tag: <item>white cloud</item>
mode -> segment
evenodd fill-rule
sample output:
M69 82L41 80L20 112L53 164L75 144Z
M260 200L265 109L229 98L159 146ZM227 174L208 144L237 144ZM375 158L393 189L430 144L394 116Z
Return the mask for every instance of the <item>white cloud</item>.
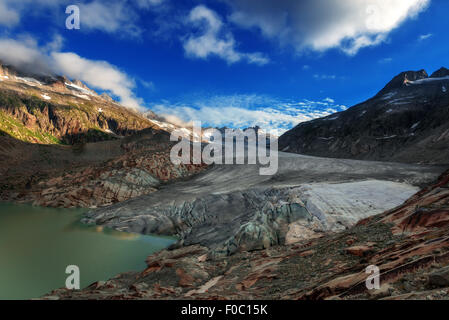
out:
M187 125L195 121L201 121L203 125L218 127L225 127L238 128L242 129L258 125L263 129L267 131L271 131L279 135L292 128L301 122L308 121L317 118L326 116L346 109L346 107L335 103L332 98L327 98L321 101L314 101L306 100L298 102L284 101L267 96L261 95L233 95L229 96L217 96L196 101L189 103L177 103L173 104L167 101L158 104L154 104L151 108L153 111L163 116L169 121L182 125Z
M419 36L418 39L420 41L422 41L430 38L434 35L431 33L427 33L429 34L424 34Z
M0 0L0 25L4 26L9 27L17 25L20 20L20 16L18 12L8 7L6 1L4 0Z
M52 49L59 49L62 41L60 37L56 36L52 42L41 47L37 43L33 38L25 38L17 40L11 39L0 39L0 58L4 63L13 65L25 71L40 74L54 74L65 75L73 79L77 79L82 81L94 88L109 92L118 97L122 105L136 109L142 109L142 100L134 96L133 89L136 87L134 81L125 73L109 63L105 61L90 60L79 56L76 53L55 51Z
M431 0L300 0L286 0L282 1L274 0L226 0L231 6L233 11L228 19L242 27L259 29L266 38L278 40L281 45L291 45L299 52L309 49L316 51L323 51L333 48L338 48L350 56L356 54L361 48L378 45L386 40L389 33L408 19L416 17L419 13L426 9Z
M253 64L263 65L268 63L270 60L261 53L242 53L237 51L235 40L231 32L226 31L222 19L212 10L202 5L199 5L191 10L187 20L192 25L200 28L201 34L194 33L187 37L184 42L184 48L187 56L205 59L212 55L218 56L231 64L243 60Z
M115 33L119 32L123 34L134 36L138 36L141 34L142 30L132 22L138 19L138 15L131 8L126 2L106 2L97 0L86 4L79 4L80 10L81 29L94 30L100 30L109 33Z
M120 97L120 102L124 105L132 108L139 109L141 105L142 101L136 99L132 91L136 84L123 72L114 66L105 61L96 61L83 58L74 53L69 53L53 52L51 55L54 61L55 68L63 74L67 75L68 77L78 79L85 82L94 87L109 91L116 96Z
M50 66L50 62L49 58L43 50L39 48L36 41L31 38L27 37L19 40L16 40L5 38L0 39L0 60L7 64L26 70L33 70L35 73L48 75L52 73L52 69Z

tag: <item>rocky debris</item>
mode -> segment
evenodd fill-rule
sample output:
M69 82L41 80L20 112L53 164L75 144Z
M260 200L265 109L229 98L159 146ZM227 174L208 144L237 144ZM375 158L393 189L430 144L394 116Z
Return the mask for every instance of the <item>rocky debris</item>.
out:
M0 191L0 199L8 201L25 202L36 205L54 207L78 207L93 208L109 205L154 192L164 184L196 174L206 169L206 165L173 165L169 158L170 143L166 134L162 134L156 130L148 129L133 137L125 138L120 141L106 141L71 147L45 146L34 144L28 144L3 136L0 152L6 156L0 159L0 168L2 187Z
M372 247L371 247L367 245L362 245L358 246L355 246L346 248L345 251L347 253L355 256L362 257L363 257L369 254L370 253L372 253Z
M420 191L400 207L360 221L357 225L341 232L326 234L319 238L304 240L292 245L277 246L255 251L242 251L230 256L210 256L208 248L196 245L162 251L149 257L147 261L148 268L142 272L121 274L101 285L95 284L81 291L55 290L43 299L245 299L387 299L391 300L410 299L449 299L449 289L447 282L449 255L449 230L447 221L437 225L424 223L423 227L404 230L402 225L416 210L417 205L443 210L449 206L449 197L445 192L449 186L449 171L443 175L437 183ZM367 289L365 282L368 276L366 268L372 265L379 266L381 288L373 291ZM364 255L347 254L355 248ZM432 215L431 211L424 211L421 215Z
M428 282L429 286L434 287L438 287L449 288L449 266L443 268L433 272L428 276Z
M119 170L115 169L102 168L97 171L91 168L89 168L73 175L71 174L51 179L46 182L39 182L45 189L38 194L34 195L34 205L50 207L86 207L90 208L99 206L103 206L127 200L131 198L156 191L161 182L142 169L132 168Z
M302 123L286 133L279 138L279 149L284 151L324 157L369 160L392 161L415 163L421 162L447 165L449 156L449 93L449 73L446 68L441 68L429 77L424 70L403 72L390 81L376 96L360 104L354 106L344 111L322 118Z

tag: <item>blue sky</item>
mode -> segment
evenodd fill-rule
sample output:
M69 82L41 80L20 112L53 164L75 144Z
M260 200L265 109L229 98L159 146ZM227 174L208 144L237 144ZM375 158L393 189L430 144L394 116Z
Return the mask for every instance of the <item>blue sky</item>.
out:
M42 65L41 69L66 74L72 78L79 78L98 91L110 92L125 105L151 109L173 121L201 120L205 125L243 127L257 124L281 133L299 122L343 110L372 96L400 71L425 69L430 73L443 66L449 66L449 41L447 16L449 2L444 0L313 0L296 1L262 0L177 1L171 0L128 0L118 1L96 0L77 1L61 0L0 0L0 59L15 64ZM67 5L76 4L80 9L81 29L69 30L65 27Z

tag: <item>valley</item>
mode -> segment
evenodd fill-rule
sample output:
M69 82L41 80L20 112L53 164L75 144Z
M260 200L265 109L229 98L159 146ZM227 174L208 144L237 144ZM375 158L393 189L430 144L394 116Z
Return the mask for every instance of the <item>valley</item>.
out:
M42 78L23 74L3 65L0 86L0 174L0 199L9 203L34 205L31 210L54 208L83 208L83 215L78 217L86 227L136 237L176 237L154 250L148 250L146 263L137 270L119 270L115 276L84 285L84 289L77 291L53 288L43 299L342 299L372 299L428 294L446 297L432 280L432 272L442 272L444 277L449 247L447 241L447 177L445 121L446 97L441 89L446 83L446 69L441 69L429 78L425 72L405 72L396 77L374 98L338 114L300 124L279 138L280 150L277 155L277 172L273 175L261 175L261 164L173 164L169 152L177 143L170 140L170 133L177 129L182 129L198 148L204 148L206 141L194 135L194 131L165 122L152 112L143 113L124 108L107 96L99 95L79 81L64 77ZM379 265L387 280L379 292L362 291L363 266ZM403 99L394 111L382 110L397 103L390 99ZM361 123L355 114L371 113ZM405 280L412 274L418 274L419 281ZM421 120L423 104L430 110ZM399 132L408 136L399 142Z

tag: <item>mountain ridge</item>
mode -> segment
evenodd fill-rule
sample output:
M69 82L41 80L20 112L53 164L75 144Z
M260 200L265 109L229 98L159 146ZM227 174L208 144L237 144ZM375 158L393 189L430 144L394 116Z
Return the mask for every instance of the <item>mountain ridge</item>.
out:
M449 69L441 68L429 77L425 70L403 72L396 76L382 89L373 97L344 111L322 118L302 123L284 134L279 139L279 148L283 151L318 156L367 160L393 161L404 162L421 162L439 164L448 164L449 154L449 103Z
M146 128L159 128L154 123L138 112L120 105L105 93L99 95L79 80L70 80L64 76L45 76L22 72L11 66L5 66L0 63L0 131L5 135L9 135L25 142L55 144L69 144L91 142L106 140L128 135Z

